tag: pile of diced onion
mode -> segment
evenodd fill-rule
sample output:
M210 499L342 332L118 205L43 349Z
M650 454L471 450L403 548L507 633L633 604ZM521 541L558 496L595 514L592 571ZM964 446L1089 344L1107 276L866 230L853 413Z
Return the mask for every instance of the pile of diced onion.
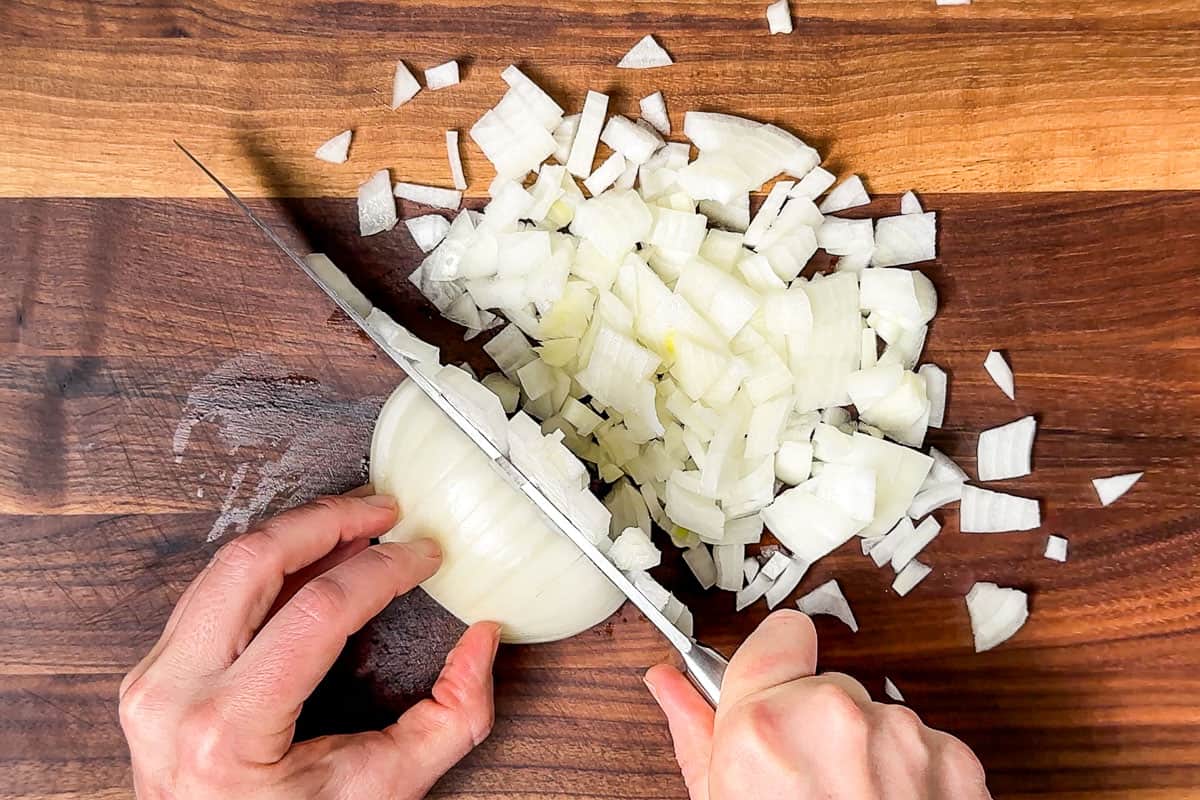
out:
M856 537L875 565L892 567L895 592L907 595L932 569L917 558L942 527L929 513L960 499L962 532L1024 531L1040 526L1038 501L967 486L967 474L939 451L921 452L928 427L941 427L945 411L947 374L934 364L918 365L938 300L932 282L911 265L935 259L937 217L908 192L897 214L872 219L838 213L871 201L857 175L837 183L814 149L780 127L726 114L687 112L683 132L691 143L663 141L671 126L661 92L643 99L641 120L607 114L608 97L589 91L580 113L571 115L513 65L501 74L509 90L469 133L497 170L484 211L463 210L450 222L436 214L405 220L426 258L409 279L445 317L467 328L466 338L500 327L484 346L500 370L481 379L503 408L502 416L463 369L438 368L436 352L386 320L401 349L424 361L530 475L536 477L621 569L690 633L690 613L647 574L662 558L650 535L654 524L666 532L701 586L735 592L738 610L764 598L770 608L788 597L814 562ZM1024 623L1027 603L1021 591L978 583L967 599L979 650L1001 643ZM460 193L390 182L385 170L359 189L362 232L383 230L396 222L393 194L433 206L458 207ZM980 443L980 480L1028 475L1035 424L1031 417L985 433ZM835 580L798 601L808 613L830 613L858 627ZM580 468L572 453L608 486L602 507L579 483ZM837 258L832 273L801 276L818 249ZM749 194L774 181L753 218ZM463 185L456 135L450 157L456 185ZM782 546L757 548L766 528ZM600 141L612 154L595 164Z

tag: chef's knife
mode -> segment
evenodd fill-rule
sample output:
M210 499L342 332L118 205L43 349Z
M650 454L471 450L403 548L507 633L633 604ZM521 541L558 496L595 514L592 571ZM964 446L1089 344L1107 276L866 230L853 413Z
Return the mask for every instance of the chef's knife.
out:
M285 242L220 180L179 142L174 142L178 148L224 192L227 197L295 264L333 300L343 311L450 419L488 458L511 485L527 497L557 530L570 539L589 559L644 615L681 654L689 678L711 704L716 706L727 661L722 655L681 632L589 539L586 534L541 491L539 487L522 473L454 403L441 389L422 372L414 361L391 346L382 334L366 321L373 305L356 289L346 275L328 263L317 266L307 261Z

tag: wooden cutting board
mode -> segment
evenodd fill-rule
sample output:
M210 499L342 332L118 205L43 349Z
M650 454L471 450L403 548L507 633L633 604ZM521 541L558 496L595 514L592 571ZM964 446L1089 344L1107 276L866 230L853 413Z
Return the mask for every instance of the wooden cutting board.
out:
M374 411L400 376L171 149L179 137L291 236L331 255L386 309L449 352L487 370L478 347L435 316L405 281L419 257L403 228L365 240L357 237L353 189L370 171L389 166L397 179L446 184L443 130L464 130L503 93L498 71L516 61L574 110L588 87L612 93L614 112L636 113L637 98L661 88L678 128L684 109L727 110L786 125L819 147L838 173L861 172L877 199L867 213L893 213L899 192L914 187L940 216L939 260L924 266L942 297L925 356L951 372L948 424L929 439L973 472L977 432L1029 413L1039 417L1034 474L1004 487L1043 500L1045 526L1032 534L962 536L953 509L927 555L935 573L903 600L889 591L890 577L848 547L817 565L798 592L837 575L862 625L858 634L819 618L823 667L853 673L878 696L886 674L929 723L959 735L980 753L997 798L1178 799L1200 794L1200 506L1194 481L1200 469L1200 155L1200 4L1178 0L991 2L939 8L930 1L793 2L794 35L768 37L761 3L383 2L8 0L0 10L0 569L0 799L130 797L128 757L116 723L116 684L151 644L178 595L224 536L270 512L360 482ZM497 726L491 738L439 784L433 795L463 798L685 798L664 725L639 676L669 653L636 614L627 611L567 643L502 650L497 669ZM302 718L303 734L383 725L425 688L459 626L418 593L397 602L355 639ZM1029 589L1032 618L1014 639L988 654L973 654L963 594L978 579ZM730 653L766 612L733 613L729 595L702 596L672 563L660 573L696 610L700 634ZM387 110L391 69L400 57L416 70L459 58L465 83ZM672 68L629 73L612 65L643 34L654 33L678 61ZM1140 469L1147 477L1114 507L1100 509L1088 480ZM1003 398L980 367L989 348L1005 349L1017 374L1017 401ZM315 146L345 127L357 129L350 163L336 168L311 159ZM474 198L482 197L492 172L471 144L464 148ZM1071 539L1066 565L1040 557L1049 532Z

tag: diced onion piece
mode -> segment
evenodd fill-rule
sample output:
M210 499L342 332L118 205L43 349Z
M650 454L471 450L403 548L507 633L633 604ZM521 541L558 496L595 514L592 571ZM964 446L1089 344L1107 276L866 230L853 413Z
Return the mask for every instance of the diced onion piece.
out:
M648 570L661 564L661 552L651 541L648 535L639 527L628 527L617 537L608 551L607 556L620 570Z
M896 524L868 553L877 567L882 567L885 563L889 563L892 557L901 546L915 535L916 529L909 517L902 517Z
M681 273L676 284L676 292L711 322L726 338L731 339L749 322L759 308L760 300L758 295L730 274L703 261L693 261ZM680 220L677 227L689 224L698 217L699 232L704 233L703 217L699 215L679 215L687 219ZM670 220L668 216L680 213L664 211L659 211L655 226L656 230ZM682 243L682 236L675 242Z
M402 61L398 61L395 70L391 106L393 110L410 101L421 89L420 85Z
M830 192L819 206L820 211L824 214L828 214L854 207L869 204L870 200L860 177L854 174L844 180Z
M348 158L348 154L353 134L353 130L346 130L334 136L317 148L315 152L315 157L328 163L337 164L345 163Z
M877 219L875 225L875 249L871 257L871 265L877 267L889 267L936 259L936 212L931 212L905 214Z
M976 582L966 596L966 602L970 618L976 652L987 651L1006 641L1022 627L1028 616L1028 598L1025 592L1017 589L1000 587L996 584L988 582Z
M641 99L639 103L641 117L654 127L657 131L665 136L671 132L670 120L664 98L660 90L650 95Z
M624 116L614 115L608 119L601 133L600 140L630 161L636 164L643 164L651 157L661 144L661 139L654 133L636 124Z
M671 594L649 574L642 570L632 570L627 572L627 576L633 583L636 589L643 594L650 603L660 611L664 610L670 601Z
M953 481L944 483L934 484L922 489L914 498L907 512L908 516L915 519L924 517L933 511L946 505L961 500L963 481Z
M667 480L665 495L665 514L676 524L693 531L704 540L714 542L721 541L725 524L724 514L713 499L705 497L697 491L700 487L693 484L687 489L678 478L684 473L676 472Z
M964 484L962 494L960 512L960 530L965 533L994 533L1033 530L1041 525L1039 504L1037 500L992 491Z
M613 185L624 171L626 166L625 160L621 153L614 152L584 181L584 185L593 197L598 195Z
M548 130L554 130L563 118L563 109L546 92L514 65L510 65L501 72L501 77L510 88L510 92L518 96L523 107L537 119L538 123Z
M748 607L764 596L774 582L773 578L759 572L755 577L749 580L746 586L738 591L735 598L735 611L741 611Z
M797 605L800 611L810 616L821 615L832 615L841 621L853 632L858 633L859 626L840 586L836 579L831 579L797 600Z
M988 353L984 363L985 370L996 384L1009 399L1015 399L1015 382L1013 372L1006 360L1000 352L993 350Z
M894 701L902 703L906 701L901 692L893 681L889 677L884 677L884 692L885 696Z
M369 179L359 186L357 199L360 235L365 237L389 230L397 224L398 218L388 170L384 169L377 172Z
M371 308L365 320L368 326L382 337L390 347L418 363L438 364L439 348L422 340L394 321L388 314L377 308ZM337 268L321 254L312 254L304 259L312 267L327 277L329 272L316 264L323 259L327 262L329 267Z
M935 315L937 308L937 293L931 281L918 270L873 267L862 271L860 275L860 302L862 310L884 316L888 319L897 322L904 330L915 330L927 324Z
M1145 472L1138 472L1103 478L1092 479L1092 483L1102 506L1108 506L1125 494L1135 484L1140 480Z
M669 208L657 208L652 211L654 222L646 242L656 247L683 254L694 255L698 253L706 233L706 219L703 215Z
M589 242L602 254L611 260L621 262L634 248L637 243L646 239L653 225L653 215L635 190L611 190L586 200L578 206L570 226L570 232Z
M1068 549L1068 539L1057 535L1050 535L1047 540L1044 553L1044 557L1061 563L1067 561Z
M775 455L775 467L776 477L785 484L793 486L799 485L810 477L813 457L813 445L807 442L783 441Z
M684 551L683 560L703 589L710 589L716 584L717 576L715 563L708 547L701 543Z
M592 172L592 165L603 125L609 99L607 95L589 90L583 108L566 165L569 172L581 178L586 177Z
M574 398L569 397L565 402L560 412L564 419L571 423L582 437L589 435L603 422L602 418L586 406Z
M899 543L891 557L891 565L894 571L898 573L920 554L925 547L940 533L941 527L937 520L932 517L926 517L920 524L916 526L912 534Z
M979 481L991 481L1025 476L1031 474L1031 456L1036 430L1036 419L1032 416L1028 416L1010 423L983 431L979 436L977 464Z
M910 190L906 192L901 198L900 206L901 214L920 214L924 213L923 207L914 192Z
M428 253L435 249L445 237L450 228L450 222L440 215L432 214L406 219L405 224L414 241L423 252Z
M907 564L896 576L891 587L900 596L906 596L913 588L927 577L931 571L931 567L915 559Z
M926 394L930 404L929 427L941 428L944 422L947 393L947 373L935 364L923 364L917 372L924 378L926 385Z
M818 245L832 255L847 256L862 254L869 256L874 246L873 225L871 219L847 219L829 216L824 218L824 222L816 231Z
M537 355L521 330L514 324L510 323L488 342L483 347L484 351L493 359L504 374L511 380L516 380L519 369L536 360Z
M617 64L618 68L641 69L668 66L674 63L670 56L651 35L646 35L633 46Z
M632 189L636 183L639 169L639 165L632 162L627 161L625 170L621 174L614 183L614 186L619 189Z
M778 181L772 188L745 233L745 244L749 247L756 247L762 240L767 231L777 219L790 190L794 184L792 181Z
M819 166L815 166L799 180L789 192L789 197L795 198L800 197L813 201L831 187L836 181L836 176L832 173Z
M922 491L936 485L946 483L964 483L970 478L965 471L952 460L935 448L930 447L929 455L933 463L926 482L920 487Z
M744 559L744 544L719 544L713 547L713 557L716 568L716 588L728 591L737 591L741 588L742 578L742 563Z
M789 596L803 578L810 566L809 562L797 557L792 557L787 566L766 592L765 596L768 608L773 609Z
M833 500L817 496L802 485L782 492L761 514L767 527L778 540L804 562L812 563L828 554L847 541L862 528L862 523L847 513L845 509Z
M874 536L870 537L860 538L860 544L862 553L864 556L869 555L872 550L886 537L884 536Z
M859 535L869 536L881 534L891 529L905 513L932 466L932 459L915 450L861 433L846 437L834 430L837 435L849 443L848 449L834 458L839 461L871 468L876 474L876 489L874 518Z
M766 15L771 34L789 34L793 32L793 27L788 0L778 0L767 7Z
M448 157L453 184L456 190L464 191L467 187L459 146L459 134L457 130L447 130L445 134Z
M490 373L483 378L481 383L495 394L500 400L506 414L513 414L517 409L520 399L520 388L501 373Z
M746 583L752 582L759 572L761 568L759 560L751 556L747 556L743 562L743 575Z
M450 209L458 209L461 204L462 195L461 191L403 182L397 182L394 186L393 190L395 197L428 206Z
M728 203L721 203L714 200L701 200L697 207L698 212L704 215L713 223L731 231L744 232L750 223L750 210L749 195L745 194Z
M568 162L574 141L582 115L578 113L564 117L552 133L555 146L553 153L554 158L561 164L565 166Z
M425 70L425 77L426 87L431 90L437 90L458 84L460 80L458 63L452 60L429 69Z

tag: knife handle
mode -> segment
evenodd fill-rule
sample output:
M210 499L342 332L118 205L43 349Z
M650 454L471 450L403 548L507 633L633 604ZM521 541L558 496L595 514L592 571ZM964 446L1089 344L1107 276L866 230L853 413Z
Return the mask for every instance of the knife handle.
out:
M728 660L717 651L694 640L691 648L682 655L687 677L715 710L719 702L721 687Z

